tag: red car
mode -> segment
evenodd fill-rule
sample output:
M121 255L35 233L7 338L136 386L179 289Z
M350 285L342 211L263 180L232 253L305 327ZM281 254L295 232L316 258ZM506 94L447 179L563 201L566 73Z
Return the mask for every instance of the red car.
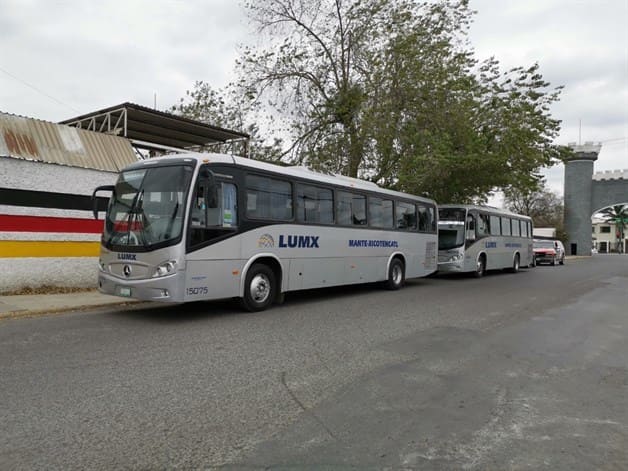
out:
M548 263L555 266L557 262L562 264L564 259L564 251L562 254L558 253L555 241L551 240L539 240L535 239L533 243L533 247L535 264Z

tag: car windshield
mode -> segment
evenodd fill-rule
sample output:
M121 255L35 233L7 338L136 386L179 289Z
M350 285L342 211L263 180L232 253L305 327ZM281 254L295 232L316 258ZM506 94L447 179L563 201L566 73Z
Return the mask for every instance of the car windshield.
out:
M176 166L154 167L125 171L120 174L108 207L103 238L104 245L123 246L127 249L147 249L156 244L176 240L181 236L186 198L193 170L190 165L180 165Z
M549 248L554 249L554 242L550 240L534 240L534 248Z

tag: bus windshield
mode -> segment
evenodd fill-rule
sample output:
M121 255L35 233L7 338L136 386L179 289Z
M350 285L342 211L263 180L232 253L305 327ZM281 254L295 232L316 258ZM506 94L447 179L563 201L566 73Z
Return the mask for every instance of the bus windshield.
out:
M438 212L439 216L438 245L439 250L447 250L459 247L465 244L465 221L467 212L465 208L439 208Z
M103 239L105 245L147 250L157 244L178 240L182 232L186 199L193 170L190 165L177 165L129 170L121 173L115 186L106 215Z
M447 250L462 246L465 241L464 225L460 225L459 227L446 228L439 228L438 235L438 246L439 250Z
M451 221L464 223L466 219L466 209L462 208L439 208L438 213L439 217L439 221L447 222Z

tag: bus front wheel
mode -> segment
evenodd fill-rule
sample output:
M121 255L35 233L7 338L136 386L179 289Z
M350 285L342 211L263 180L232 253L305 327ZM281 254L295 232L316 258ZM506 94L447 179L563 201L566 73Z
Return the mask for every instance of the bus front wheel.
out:
M484 256L480 256L477 260L476 265L476 269L474 273L474 277L479 278L484 276L486 269L486 260Z
M405 281L405 270L404 263L398 258L394 258L391 262L389 267L388 274L388 278L385 283L385 287L390 290L396 290L400 289L403 285Z
M244 295L241 299L241 303L244 309L252 312L264 310L272 303L276 295L276 285L275 274L267 265L261 264L254 264L248 271L245 280Z

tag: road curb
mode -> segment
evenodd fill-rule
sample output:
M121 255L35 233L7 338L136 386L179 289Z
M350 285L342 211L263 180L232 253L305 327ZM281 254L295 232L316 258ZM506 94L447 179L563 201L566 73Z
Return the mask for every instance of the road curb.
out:
M109 303L89 304L43 309L21 309L10 311L0 313L0 321L11 319L15 319L33 317L42 317L48 315L56 315L76 311L89 311L107 307L112 307L121 308L119 307L138 305L144 303L149 303L146 301L141 301L127 301L119 303Z

